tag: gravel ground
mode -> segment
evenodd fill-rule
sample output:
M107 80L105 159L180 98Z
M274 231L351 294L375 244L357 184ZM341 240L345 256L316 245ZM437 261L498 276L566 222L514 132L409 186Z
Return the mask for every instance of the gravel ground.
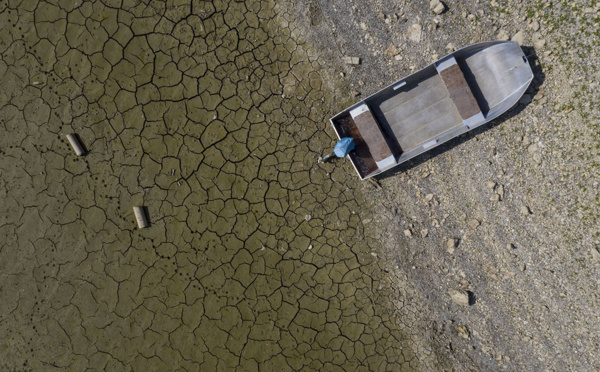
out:
M385 249L379 260L399 287L407 283L420 290L419 317L408 327L421 333L422 356L433 349L435 364L425 363L427 370L470 370L595 371L600 369L599 224L598 174L600 164L597 95L599 81L598 58L600 4L595 1L552 2L546 1L445 1L441 9L438 2L328 1L317 0L297 6L299 31L336 69L332 79L341 81L353 102L467 44L486 40L507 39L519 41L529 59L536 78L519 104L498 119L371 181L363 182L363 189L377 214L371 225L378 230ZM332 114L346 107L332 103ZM359 57L360 65L354 60L344 57Z

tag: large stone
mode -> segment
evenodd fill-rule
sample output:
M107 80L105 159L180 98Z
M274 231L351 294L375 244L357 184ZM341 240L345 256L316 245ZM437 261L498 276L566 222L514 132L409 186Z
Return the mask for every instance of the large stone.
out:
M519 45L523 45L524 39L524 35L522 31L518 31L511 39L511 41L516 41Z
M446 244L448 253L453 254L455 249L458 245L458 239L453 238L449 238L451 239L448 239Z
M509 35L507 31L505 30L500 30L500 31L497 36L497 39L500 40L505 41L509 40Z
M469 221L468 224L471 228L475 228L479 226L480 225L480 221L477 220L477 219L473 219Z
M467 291L461 290L450 289L448 292L452 301L459 305L464 306L469 306L470 302L469 299L469 295Z
M414 24L408 28L407 32L407 36L409 40L416 42L420 42L421 40L422 30L422 26L418 24Z
M499 195L501 199L504 198L504 189L503 185L499 185L496 190L497 194Z
M440 14L444 12L445 8L444 4L439 0L431 0L430 3L430 10L434 13L439 15Z
M344 63L352 65L359 65L360 63L360 58L358 57L344 56L343 59Z
M600 262L600 252L598 248L593 247L591 250L593 260L597 262Z
M540 29L540 25L538 21L533 21L533 22L529 24L529 28L533 29L533 31L538 31Z
M539 146L536 144L532 144L528 147L528 151L531 155L532 154L538 151L539 150Z
M545 46L546 40L544 39L538 39L534 41L534 48L537 50L541 49Z

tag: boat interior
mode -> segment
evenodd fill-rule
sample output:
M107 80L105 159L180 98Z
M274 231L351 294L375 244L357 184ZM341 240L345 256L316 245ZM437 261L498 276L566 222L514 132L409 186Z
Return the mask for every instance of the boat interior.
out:
M490 43L490 47L471 50L466 48L435 63L382 90L334 117L332 122L340 137L349 136L355 138L356 150L349 154L357 171L363 179L402 162L403 158L412 157L443 141L454 137L488 121L500 114L499 110L510 103L509 109L515 102L505 102L523 82L523 69L516 65L526 63L529 70L527 61L516 43Z

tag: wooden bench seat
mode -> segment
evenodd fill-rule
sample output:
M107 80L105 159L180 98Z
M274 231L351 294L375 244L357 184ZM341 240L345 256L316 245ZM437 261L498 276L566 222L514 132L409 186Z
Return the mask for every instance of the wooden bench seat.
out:
M371 154L368 147L365 142L353 119L350 115L346 115L332 121L337 132L340 137L350 137L354 139L355 145L355 150L351 151L349 155L357 171L362 178L364 178L370 174L378 170L378 167Z
M373 158L380 169L385 168L395 163L395 158L380 127L368 106L366 104L362 104L349 112L370 151Z
M350 111L348 114L333 120L332 121L340 138L345 137L350 137L354 139L355 145L355 150L351 151L349 155L359 174L364 178L376 171L385 169L393 165L397 164L395 155L393 151L389 146L384 134L372 113L367 105L363 104Z
M454 57L450 57L436 64L436 68L446 87L450 96L454 103L465 125L470 126L484 121L485 119L477 102L466 80L462 71L456 61Z

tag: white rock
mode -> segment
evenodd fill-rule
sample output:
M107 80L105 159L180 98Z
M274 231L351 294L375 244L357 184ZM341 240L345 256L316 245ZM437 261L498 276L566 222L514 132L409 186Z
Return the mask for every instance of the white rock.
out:
M528 147L528 151L531 155L532 154L538 151L539 149L538 145L537 144L533 144Z
M346 64L356 65L360 64L360 58L358 57L345 56L344 55L343 60Z
M430 10L434 13L439 15L440 14L444 12L445 8L444 4L441 1L437 0L431 0L430 3Z
M469 221L468 224L471 228L475 228L479 226L480 224L480 223L477 219L473 219Z
M456 247L457 247L458 243L458 239L451 238L447 240L446 245L447 249L446 249L448 253L453 254Z
M511 39L512 41L516 41L519 45L523 45L524 39L524 35L522 31L518 31Z
M496 192L500 198L501 199L505 198L504 197L504 186L500 185L496 190Z
M522 206L521 209L521 214L526 215L528 215L532 214L532 213L529 207L527 206Z
M404 229L404 235L407 237L411 237L412 235L412 233L410 229L406 229L405 231Z
M545 46L546 40L544 39L538 39L534 41L534 48L537 49L541 49Z
M600 253L598 249L596 248L592 248L591 250L592 254L592 257L596 262L600 262Z
M505 41L509 40L509 36L508 32L504 30L500 30L500 31L497 36L497 39L500 40Z
M422 30L422 26L418 24L414 24L408 28L407 32L407 36L409 40L416 42L420 42L421 40Z
M463 306L469 306L469 295L466 291L460 290L450 289L448 292L452 300L453 301L457 304Z
M533 21L530 25L529 23L529 27L535 31L538 31L540 29L540 25L538 21Z

